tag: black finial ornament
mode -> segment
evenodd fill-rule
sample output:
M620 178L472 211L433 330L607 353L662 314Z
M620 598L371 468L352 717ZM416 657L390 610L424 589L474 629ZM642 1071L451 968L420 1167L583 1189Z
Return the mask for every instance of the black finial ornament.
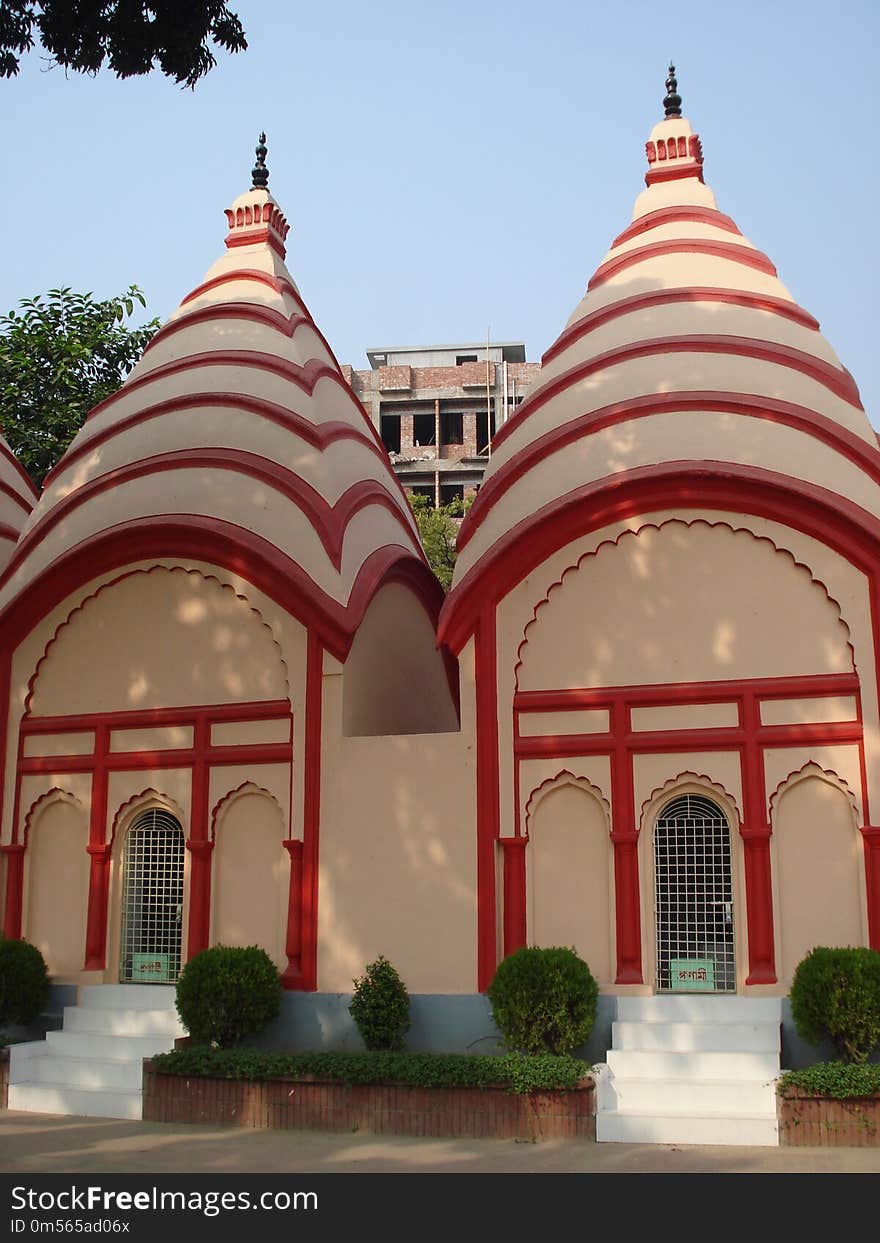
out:
M675 65L670 63L665 85L667 94L663 100L666 118L681 117L681 97L677 92L678 83L675 74Z
M268 185L269 171L265 164L265 159L267 152L265 131L259 134L259 142L255 149L257 159L252 171L252 189L266 189Z

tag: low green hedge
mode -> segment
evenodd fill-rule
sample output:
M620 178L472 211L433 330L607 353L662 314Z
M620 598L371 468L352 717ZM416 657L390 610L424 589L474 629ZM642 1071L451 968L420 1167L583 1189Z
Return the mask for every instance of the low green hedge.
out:
M778 1090L783 1093L786 1088L797 1088L816 1095L836 1099L867 1097L880 1093L880 1064L850 1064L838 1062L816 1063L805 1069L787 1072L779 1081Z
M309 1052L297 1054L273 1053L250 1049L221 1049L202 1046L193 1046L154 1056L151 1061L158 1072L177 1076L253 1080L305 1077L349 1085L386 1084L432 1087L486 1088L501 1085L516 1093L573 1089L579 1085L592 1069L587 1063L569 1056L507 1054L503 1056L377 1052Z

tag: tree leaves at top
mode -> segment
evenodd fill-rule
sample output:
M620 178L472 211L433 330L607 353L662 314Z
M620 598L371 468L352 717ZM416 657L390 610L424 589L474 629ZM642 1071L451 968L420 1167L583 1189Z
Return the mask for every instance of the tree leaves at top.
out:
M430 565L445 590L449 589L453 576L456 558L456 542L461 519L471 505L472 497L465 503L455 500L444 506L434 507L425 495L411 492L408 496L416 521L422 545Z
M98 302L89 294L74 293L66 288L49 290L48 295L23 300L17 309L0 318L0 429L18 459L38 485L63 453L92 407L117 391L159 326L159 320L132 329L123 322L134 313L136 304L146 306L141 290L132 285L123 295Z
M157 65L165 75L190 88L217 63L208 44L212 43L234 53L248 48L239 17L229 10L224 0L28 0L0 0L0 78L18 74L20 55L33 49L36 37L57 63L67 69L94 75L106 64L120 79L147 74Z

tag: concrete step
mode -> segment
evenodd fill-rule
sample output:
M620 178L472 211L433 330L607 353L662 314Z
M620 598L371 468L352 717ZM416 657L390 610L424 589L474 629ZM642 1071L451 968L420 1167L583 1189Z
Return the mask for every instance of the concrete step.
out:
M775 1084L744 1081L621 1079L610 1077L600 1093L600 1107L626 1112L667 1115L760 1115L776 1117Z
M769 1052L726 1052L716 1051L680 1052L610 1049L605 1060L616 1079L634 1078L663 1080L670 1079L712 1080L716 1081L749 1080L763 1083L775 1079L779 1073L779 1054Z
M104 985L80 986L78 993L78 1003L80 1007L123 1010L140 1009L150 1010L163 1009L175 1011L175 1003L176 989L174 985L110 984Z
M738 995L706 994L657 994L643 997L620 996L617 1000L617 1016L620 1021L648 1022L747 1023L781 1023L781 999L747 997Z
M46 1039L46 1054L77 1058L103 1058L119 1060L139 1060L159 1052L169 1051L173 1046L173 1037L161 1034L148 1036L115 1036L62 1031L48 1033Z
M596 1118L598 1141L606 1142L749 1146L775 1147L779 1144L776 1115L769 1117L763 1114L757 1116L718 1114L685 1115L644 1112L599 1111Z
M780 1025L776 1023L719 1023L649 1022L617 1021L612 1024L612 1041L614 1049L649 1050L676 1052L716 1051L753 1051L778 1053L780 1048Z
M166 1035L171 1040L186 1033L175 1010L137 1008L114 1010L102 1007L89 1007L77 1006L64 1008L64 1031L72 1033L91 1033L101 1035L140 1036Z
M48 1054L43 1057L31 1059L27 1082L41 1084L64 1085L96 1091L142 1091L142 1060L120 1060L61 1057Z
M142 1092L102 1090L94 1091L82 1088L72 1087L65 1083L21 1083L9 1085L8 1108L39 1113L139 1120L142 1116Z

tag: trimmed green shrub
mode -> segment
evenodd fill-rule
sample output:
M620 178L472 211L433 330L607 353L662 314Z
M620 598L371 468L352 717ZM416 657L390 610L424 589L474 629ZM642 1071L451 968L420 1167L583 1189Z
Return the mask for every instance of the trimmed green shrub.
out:
M282 989L276 968L264 950L256 946L238 948L219 945L201 951L186 964L177 982L176 1004L179 1017L195 1043L227 1048L260 1031L280 1012Z
M184 1077L204 1077L243 1080L302 1078L353 1085L394 1084L434 1088L464 1087L481 1088L504 1086L511 1092L558 1091L576 1088L592 1070L587 1063L568 1056L506 1054L502 1056L449 1054L374 1052L315 1052L284 1054L245 1048L225 1050L194 1046L151 1057L155 1070L160 1073Z
M845 1099L869 1097L880 1093L880 1064L850 1064L838 1062L818 1063L802 1070L786 1072L779 1081L777 1090L782 1094L789 1088L797 1088L816 1095L833 1099Z
M403 1049L406 1035L410 1027L409 994L397 971L385 957L380 955L378 959L366 967L364 976L354 980L354 993L349 1009L367 1050L376 1051L399 1051Z
M826 1038L833 1043L843 1062L864 1064L880 1042L880 952L866 948L838 948L816 947L797 966L792 984L790 998L793 1018L799 1034L814 1046Z
M494 1020L508 1048L528 1054L550 1053L559 1055L569 1053L588 1039L595 1021L598 995L598 986L588 966L572 948L521 948L502 961L488 990Z
M37 1018L48 1000L49 982L46 964L40 951L26 940L1 938L0 943L0 1027L11 1025L27 1025Z

